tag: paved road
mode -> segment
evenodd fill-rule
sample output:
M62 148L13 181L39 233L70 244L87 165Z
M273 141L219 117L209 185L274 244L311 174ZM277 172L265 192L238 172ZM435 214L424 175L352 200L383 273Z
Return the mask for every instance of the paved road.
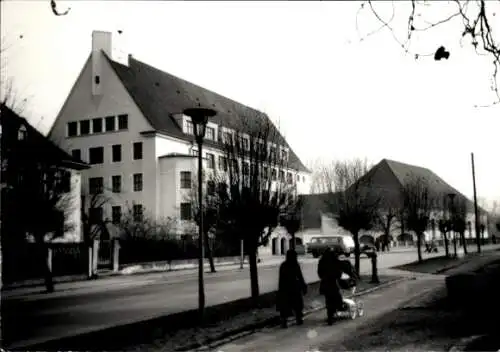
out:
M191 274L176 276L157 273L128 279L128 284L115 285L108 287L102 287L97 291L79 290L69 291L62 294L37 294L20 297L11 297L2 301L2 317L3 341L6 347L15 348L34 343L39 343L57 338L75 335L96 330L196 308L197 304L197 276ZM205 285L207 305L214 305L250 296L250 289L248 268L242 271L223 271L206 276ZM382 269L416 260L416 252L400 252L379 255L379 268ZM262 293L275 290L277 285L277 267L259 267L260 288ZM316 272L317 260L307 257L302 263L305 280L309 282L318 280ZM362 258L361 273L369 273L371 269L370 261Z
M409 280L401 282L391 287L379 290L362 297L365 309L365 316L354 320L345 320L336 322L334 326L327 326L324 309L306 317L302 326L291 326L287 329L282 329L278 327L269 328L226 344L209 350L229 352L269 352L330 351L345 350L342 346L342 341L348 337L355 337L360 326L369 325L383 315L414 300L418 297L424 297L437 288L445 285L443 276L423 275L414 280ZM203 352L208 349L198 349Z

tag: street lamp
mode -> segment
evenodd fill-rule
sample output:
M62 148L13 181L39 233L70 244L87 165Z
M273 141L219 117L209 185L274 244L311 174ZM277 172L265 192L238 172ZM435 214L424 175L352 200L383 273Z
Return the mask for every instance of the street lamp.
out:
M454 256L457 257L457 253L456 236L454 229L454 220L455 222L453 211L454 207L454 199L456 195L455 193L449 193L448 196L450 199L449 210L450 216L450 231L454 232L453 233L453 234Z
M216 111L210 109L200 108L191 108L184 110L184 115L189 116L191 119L193 126L193 131L195 136L195 140L198 146L198 207L199 216L198 233L199 259L198 277L199 301L199 314L200 322L202 322L204 313L205 303L204 280L204 252L203 229L203 225L202 178L203 167L202 164L202 146L207 124L209 117L212 117L216 115Z

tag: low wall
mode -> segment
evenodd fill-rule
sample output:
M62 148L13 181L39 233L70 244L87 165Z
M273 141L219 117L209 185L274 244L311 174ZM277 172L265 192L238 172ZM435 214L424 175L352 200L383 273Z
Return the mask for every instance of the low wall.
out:
M120 265L120 271L127 271L128 269L140 267L142 269L172 270L178 270L189 269L198 267L198 259L177 259L179 260L165 261L149 262L130 264L126 264ZM240 256L232 256L230 257L218 257L214 258L214 265L228 264L228 265L240 263ZM204 261L204 266L209 267L209 261L206 257ZM244 262L245 264L248 263L248 259L245 255Z
M22 347L27 350L122 350L126 347L152 341L155 337L164 336L179 330L193 327L193 323L198 320L198 310L187 311L151 319L141 322L110 328L92 333L84 334L74 337L57 340L41 344ZM251 310L253 306L251 298L242 299L217 305L207 307L205 310L205 325L211 325L234 316L239 313ZM261 294L257 305L262 308L267 308L275 306L276 302L276 291ZM319 295L319 282L308 283L308 291ZM278 322L278 313L276 316Z

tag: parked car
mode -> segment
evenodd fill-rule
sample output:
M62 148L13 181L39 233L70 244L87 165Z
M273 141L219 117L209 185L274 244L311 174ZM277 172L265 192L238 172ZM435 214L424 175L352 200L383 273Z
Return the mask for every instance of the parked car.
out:
M322 255L326 248L337 249L342 253L348 257L354 252L354 242L351 237L339 235L333 236L323 236L313 237L307 245L307 253L311 253L315 259Z

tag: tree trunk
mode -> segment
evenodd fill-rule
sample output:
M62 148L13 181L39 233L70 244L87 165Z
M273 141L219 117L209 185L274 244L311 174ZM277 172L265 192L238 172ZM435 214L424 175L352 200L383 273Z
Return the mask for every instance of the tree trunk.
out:
M378 275L377 258L377 253L375 250L370 256L371 259L372 269L371 283L377 284L380 283Z
M445 231L443 234L444 238L445 250L445 256L448 257L449 257L449 244L447 234Z
M94 279L98 277L98 269L99 255L100 239L94 239L93 243L92 244L92 250L93 254L92 255L92 278L94 278Z
M355 258L355 270L357 275L360 276L360 248L359 237L359 233L353 233L353 238L355 246L355 252L354 250Z
M257 262L257 247L252 245L252 248L248 248L248 256L250 271L251 294L252 299L254 307L258 307L259 291L258 271Z
M453 232L452 238L454 251L454 257L457 258L457 249L456 232Z
M419 263L423 262L422 251L422 238L423 234L421 233L417 233L417 245L418 261Z
M291 236L291 249L295 251L296 247L295 238L295 233L292 233Z
M43 243L43 247L44 267L44 278L46 289L48 293L54 292L53 272L52 269L52 252L49 244L45 243Z
M211 273L215 273L216 272L212 250L211 243L208 234L208 232L204 233L205 243L206 254L209 261L210 269Z
M468 254L467 245L465 237L465 233L464 232L460 232L460 236L464 250L464 254L466 255Z
M93 243L89 242L87 244L87 279L89 280L93 278L93 264L92 266L93 260L93 251L92 244Z

